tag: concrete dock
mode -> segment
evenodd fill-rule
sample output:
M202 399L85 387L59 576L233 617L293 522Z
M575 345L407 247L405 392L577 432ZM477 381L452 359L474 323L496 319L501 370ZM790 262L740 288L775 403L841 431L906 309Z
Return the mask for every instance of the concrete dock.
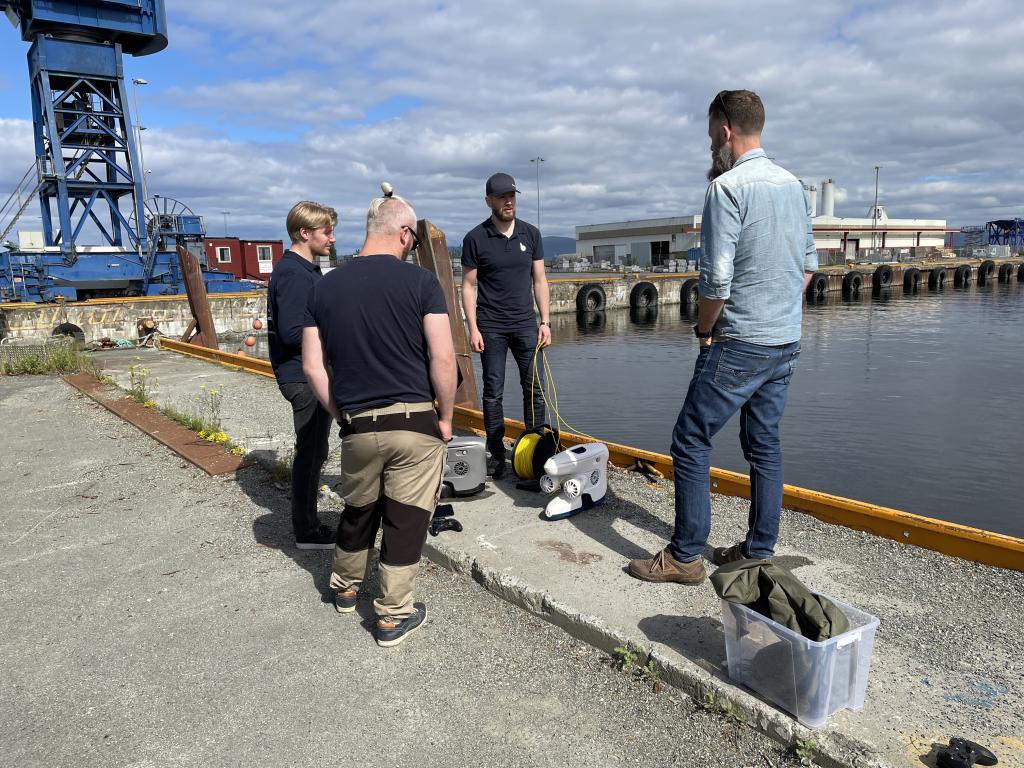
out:
M550 523L538 518L547 497L516 490L514 478L489 483L481 496L453 502L465 531L428 539L428 557L601 650L629 643L655 659L662 679L699 700L709 693L719 702L729 702L751 727L786 745L801 737L814 740L821 765L908 767L934 764L935 746L959 735L990 747L1005 767L1024 768L1024 578L1024 574L975 564L823 523L800 513L784 511L777 561L793 570L808 586L873 614L880 619L865 708L833 714L826 729L809 732L790 716L728 680L718 600L710 586L649 585L632 579L622 570L629 559L658 552L671 531L672 485L615 470L605 504L565 521ZM292 439L290 414L273 381L163 352L145 350L105 354L100 362L110 377L127 387L129 366L143 365L154 384L153 399L186 411L202 399L201 385L219 388L224 431L258 460L268 463L287 457ZM743 535L746 518L745 500L715 496L711 543L731 544ZM243 569L260 568L253 555L256 542L237 542L226 556L249 558ZM434 625L409 642L428 647L450 631ZM180 510L173 497L160 497L151 503L171 521ZM111 639L101 632L79 652L98 654ZM337 440L324 477L329 485L337 482ZM102 601L109 608L117 601L117 569ZM18 664L55 663L54 659L21 657ZM59 605L66 605L70 595L55 595Z

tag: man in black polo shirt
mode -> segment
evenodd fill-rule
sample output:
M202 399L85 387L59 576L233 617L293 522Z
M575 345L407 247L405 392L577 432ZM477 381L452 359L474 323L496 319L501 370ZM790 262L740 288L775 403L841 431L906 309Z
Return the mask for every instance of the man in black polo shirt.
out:
M293 206L286 219L291 245L273 270L268 288L268 338L271 363L281 392L291 405L296 438L291 473L291 513L296 545L300 549L333 549L334 533L319 521L317 510L321 469L327 457L331 417L318 403L302 370L302 348L303 322L307 304L313 288L323 277L314 257L327 257L335 240L334 229L337 223L337 215L334 209L314 202L302 201Z
M529 429L545 421L544 403L540 393L540 380L535 380L532 363L535 348L551 344L549 316L549 289L546 277L541 236L537 228L516 218L516 188L513 176L496 172L486 183L485 202L491 210L491 216L464 237L461 260L463 267L461 294L473 350L481 355L483 386L482 400L487 449L490 454L488 473L499 479L505 470L503 395L507 352L511 351L518 366L523 396L524 421ZM533 308L534 301L540 314L539 329Z
M427 607L412 598L425 536L439 496L447 443L451 439L456 367L446 302L436 276L404 259L417 244L415 212L407 202L390 194L390 185L384 185L385 197L374 200L367 215L367 235L359 256L332 272L312 291L303 332L304 370L317 398L341 424L344 509L340 521L330 583L338 612L354 612L360 586L365 579L378 527L383 526L379 571L382 596L373 602L377 614L376 639L380 646L394 646L423 624Z

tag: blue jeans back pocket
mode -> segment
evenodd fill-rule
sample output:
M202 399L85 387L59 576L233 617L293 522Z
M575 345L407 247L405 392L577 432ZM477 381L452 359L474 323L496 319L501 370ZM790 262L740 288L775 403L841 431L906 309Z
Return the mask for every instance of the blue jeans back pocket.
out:
M725 347L722 351L716 367L714 378L715 383L725 389L733 391L738 391L748 386L753 379L763 374L773 362L770 356Z

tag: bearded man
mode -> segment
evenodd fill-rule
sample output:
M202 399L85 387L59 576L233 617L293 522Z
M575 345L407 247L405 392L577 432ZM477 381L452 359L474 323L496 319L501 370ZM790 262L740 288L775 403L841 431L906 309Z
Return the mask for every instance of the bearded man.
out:
M747 534L743 541L714 549L710 559L716 565L747 558L772 559L778 534L783 486L779 425L786 405L788 388L800 350L803 294L817 264L809 204L799 180L768 158L759 141L766 116L758 95L747 90L720 91L707 110L712 162L702 219L698 320L693 330L700 346L694 372L672 436L676 516L673 535L667 547L652 559L630 561L628 572L644 581L698 584L705 579L703 556L711 528L709 469L712 437L739 411L740 442L750 469L750 503Z

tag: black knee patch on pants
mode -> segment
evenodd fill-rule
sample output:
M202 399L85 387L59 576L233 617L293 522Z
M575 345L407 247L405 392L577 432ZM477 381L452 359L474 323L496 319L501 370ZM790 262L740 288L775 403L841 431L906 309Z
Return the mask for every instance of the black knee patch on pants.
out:
M382 497L369 505L355 506L347 504L343 510L337 531L336 542L341 549L348 552L358 552L372 548L380 526L384 499Z
M405 566L419 563L433 511L394 501L386 497L382 497L384 507L382 516L383 532L380 561L391 566Z

